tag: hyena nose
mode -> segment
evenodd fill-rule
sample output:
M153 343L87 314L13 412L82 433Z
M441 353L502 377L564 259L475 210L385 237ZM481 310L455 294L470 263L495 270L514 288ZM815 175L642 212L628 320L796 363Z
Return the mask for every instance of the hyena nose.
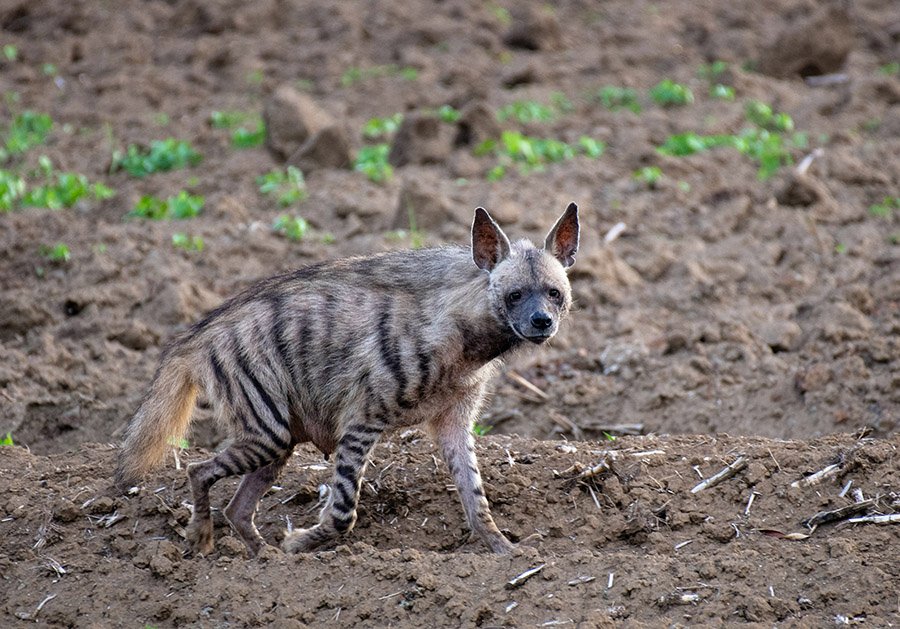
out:
M552 326L552 319L549 314L539 311L532 314L531 318L531 322L533 326L537 329L541 330L545 330Z

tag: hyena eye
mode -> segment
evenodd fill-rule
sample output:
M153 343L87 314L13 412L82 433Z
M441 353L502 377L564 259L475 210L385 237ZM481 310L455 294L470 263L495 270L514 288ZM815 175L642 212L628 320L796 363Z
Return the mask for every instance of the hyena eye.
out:
M558 299L560 296L560 292L558 289L552 288L548 290L548 296L554 299Z
M521 291L512 291L507 295L507 299L508 303L513 304L517 303L521 300L522 296Z

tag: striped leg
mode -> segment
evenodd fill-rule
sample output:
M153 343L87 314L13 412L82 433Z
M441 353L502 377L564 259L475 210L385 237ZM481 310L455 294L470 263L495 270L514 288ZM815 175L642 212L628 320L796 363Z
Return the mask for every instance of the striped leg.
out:
M469 417L475 413L471 405L459 405L451 415L439 418L430 424L433 435L439 446L455 483L467 521L472 532L477 535L496 553L507 553L513 548L513 544L502 534L492 518L483 485L474 450L474 438L471 432Z
M245 475L238 489L224 511L224 515L233 528L240 536L245 543L251 556L256 556L261 548L265 545L265 541L256 527L254 520L259 501L276 480L290 455L290 451L276 461L258 469L250 474Z
M286 552L307 552L348 532L353 528L357 518L356 509L358 502L361 482L369 454L383 431L383 427L358 425L349 427L338 443L335 454L335 469L333 477L331 494L327 503L320 513L319 521L314 527L286 532L283 547Z
M243 439L232 444L212 458L206 461L189 465L188 472L194 503L193 514L187 530L187 537L193 548L199 554L209 554L213 549L213 527L210 510L209 491L213 484L222 478L250 473L268 465L281 457L283 453L277 451L271 446L255 441Z

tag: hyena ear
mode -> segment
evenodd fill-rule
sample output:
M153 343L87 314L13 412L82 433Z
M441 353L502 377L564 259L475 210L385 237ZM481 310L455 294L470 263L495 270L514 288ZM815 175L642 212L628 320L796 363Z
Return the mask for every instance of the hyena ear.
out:
M510 244L508 238L483 207L478 207L475 212L472 230L472 247L473 259L478 267L489 272L498 264L510 254Z
M544 248L560 261L564 267L568 268L574 264L579 242L579 230L578 209L576 203L570 203L565 211L550 231L545 240Z

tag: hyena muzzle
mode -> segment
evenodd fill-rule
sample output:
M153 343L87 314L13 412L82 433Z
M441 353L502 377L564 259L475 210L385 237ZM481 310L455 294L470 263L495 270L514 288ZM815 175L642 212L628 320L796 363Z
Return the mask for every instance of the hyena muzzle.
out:
M204 391L219 420L234 436L230 445L210 459L187 468L195 506L187 534L196 552L206 554L214 547L208 490L220 478L243 475L242 482L223 513L254 555L265 543L253 522L258 502L276 479L297 444L310 441L327 455L335 453L330 496L314 527L286 532L284 549L303 552L332 541L352 529L367 457L384 431L423 423L439 446L457 488L469 527L496 553L513 548L491 517L474 451L471 427L478 415L487 382L503 357L518 348L552 339L571 304L571 292L565 269L573 264L579 237L577 206L571 203L538 249L526 239L512 243L484 209L476 209L470 247L448 247L387 253L318 264L258 282L221 305L172 341L165 349L146 397L128 425L116 475L118 487L129 487L163 458L168 442L185 434L199 390Z

